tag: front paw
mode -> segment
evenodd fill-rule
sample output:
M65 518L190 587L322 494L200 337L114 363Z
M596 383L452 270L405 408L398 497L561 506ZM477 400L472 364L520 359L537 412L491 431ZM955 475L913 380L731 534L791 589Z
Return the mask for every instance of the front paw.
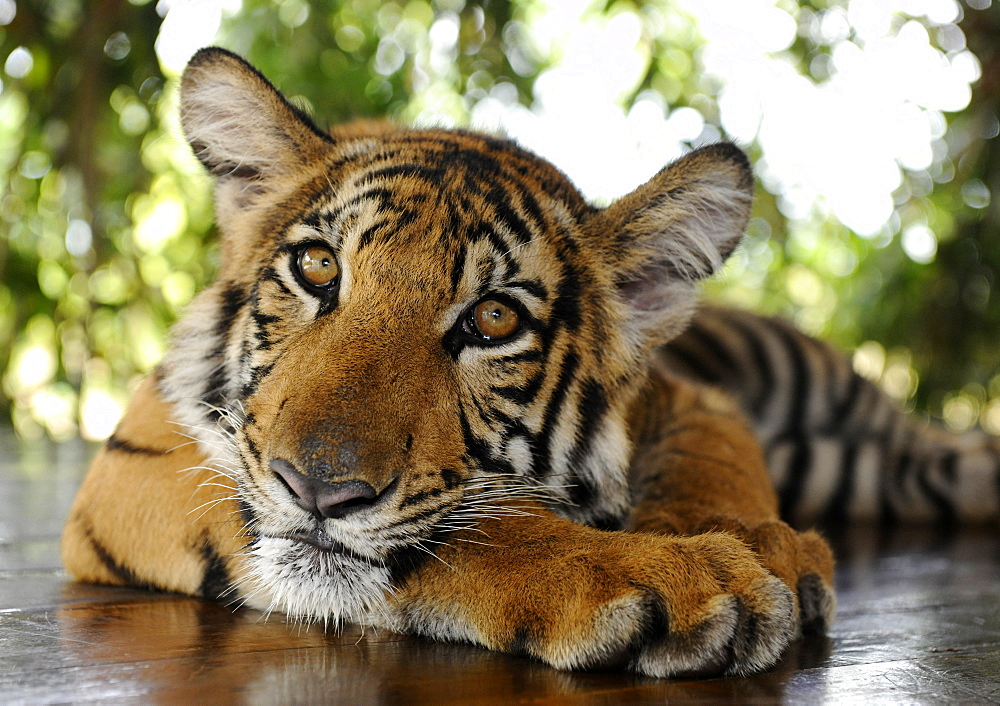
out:
M836 602L832 585L834 560L828 544L816 532L797 532L784 522L778 521L764 522L752 527L732 518L719 516L705 521L695 531L700 532L723 530L745 541L754 551L763 565L792 589L796 597L799 632L825 633L832 621Z
M795 603L792 593L782 581L767 572L742 542L720 532L687 538L614 533L604 535L603 545L559 556L559 569L541 568L532 574L538 585L518 587L519 599L508 602L509 615L495 617L494 625L507 623L506 643L489 646L530 655L563 669L625 668L654 677L701 676L747 674L764 670L775 663L795 632Z

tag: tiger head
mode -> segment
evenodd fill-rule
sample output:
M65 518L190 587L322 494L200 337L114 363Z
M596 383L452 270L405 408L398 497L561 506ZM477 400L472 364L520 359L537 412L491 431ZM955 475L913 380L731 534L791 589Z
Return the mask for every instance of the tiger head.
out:
M725 143L697 149L606 209L594 208L554 166L508 140L463 131L402 129L382 124L357 124L323 133L244 60L215 47L196 53L182 78L182 125L194 152L216 181L217 218L223 242L217 282L197 297L174 332L172 347L158 374L161 389L212 456L222 453L247 523L257 589L300 615L356 615L372 608L401 559L487 514L516 511L512 499L528 494L577 521L612 526L625 515L629 501L627 474L632 447L627 423L644 384L651 350L680 332L693 312L696 282L717 269L737 244L748 216L753 181L743 152Z

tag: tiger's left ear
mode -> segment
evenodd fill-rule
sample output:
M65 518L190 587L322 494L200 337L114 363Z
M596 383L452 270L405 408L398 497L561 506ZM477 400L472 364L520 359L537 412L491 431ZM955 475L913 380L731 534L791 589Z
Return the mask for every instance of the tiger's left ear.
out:
M260 72L238 55L217 47L209 47L200 50L192 57L182 76L180 98L182 128L195 154L216 180L216 213L218 222L225 228L256 203L258 195L284 188L295 181L331 145L331 138L316 127L302 111L294 107Z
M752 172L746 155L732 143L718 143L694 151L663 169L649 181L591 218L588 229L599 239L605 266L610 266L637 344L643 347L659 345L678 335L688 323L696 304L696 283L718 270L739 243L749 218L753 188Z

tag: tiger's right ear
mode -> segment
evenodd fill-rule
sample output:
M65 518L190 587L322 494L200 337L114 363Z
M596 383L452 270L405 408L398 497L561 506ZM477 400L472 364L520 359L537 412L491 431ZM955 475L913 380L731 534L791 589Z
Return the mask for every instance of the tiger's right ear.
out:
M594 216L588 225L591 233L595 234L602 262L614 278L627 323L626 328L637 345L648 348L666 343L683 330L695 310L697 282L716 271L739 243L750 215L753 187L752 171L746 154L733 144L724 142L698 148L663 169L650 180Z
M220 191L224 182L237 182L241 189L262 190L268 178L295 174L331 141L330 137L317 128L303 112L291 105L277 89L256 69L236 54L217 47L200 49L192 58L182 75L180 100L182 127L195 154L208 170L220 180Z

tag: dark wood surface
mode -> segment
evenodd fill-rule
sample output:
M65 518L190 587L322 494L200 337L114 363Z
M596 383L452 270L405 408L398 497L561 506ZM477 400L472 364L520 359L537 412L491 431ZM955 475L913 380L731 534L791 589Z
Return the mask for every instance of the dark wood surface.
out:
M563 673L533 662L462 645L441 644L393 634L349 628L337 636L291 624L274 615L265 622L260 614L179 596L77 584L59 569L58 542L61 525L92 450L81 444L23 444L0 432L0 702L62 702L107 701L185 703L452 703L571 702L576 703L705 702L1000 703L1000 535L995 528L942 532L858 528L834 538L839 557L837 621L829 637L799 641L774 670L751 678L672 682L611 673Z

